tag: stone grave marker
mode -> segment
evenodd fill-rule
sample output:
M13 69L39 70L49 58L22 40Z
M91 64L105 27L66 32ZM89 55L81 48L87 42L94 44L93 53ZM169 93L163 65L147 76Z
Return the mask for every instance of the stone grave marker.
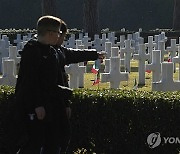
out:
M153 71L152 72L152 82L156 82L160 81L161 77L161 51L159 50L153 50L152 55L152 63L150 64L146 64L146 68L144 69L149 70Z
M131 71L130 66L130 61L132 58L132 54L134 53L135 49L131 47L131 41L130 40L126 40L125 43L125 48L120 49L120 53L124 53L125 55L125 59L124 64L125 62L125 68L126 72L130 72Z
M21 34L17 34L17 37L14 41L15 45L16 43L17 49L17 50L21 50L21 42L23 42L23 40L21 38Z
M112 44L113 47L115 44L116 39L117 41L117 37L115 37L115 32L112 32L108 33L108 39Z
M111 51L112 43L110 42L106 42L105 45L106 58L109 59L111 56Z
M97 50L97 52L101 52L102 51L102 47L101 40L99 37L99 35L95 35L95 38L93 42L92 40L93 48Z
M18 69L18 66L20 62L21 59L22 58L17 56L18 51L16 46L10 46L9 49L9 57L3 57L4 60L6 60L10 59L14 60L14 65L15 63L14 70L14 75L16 76L18 72L17 73Z
M79 49L79 46L82 45L82 40L75 40L76 48L77 49Z
M148 50L148 52L150 56L149 62L151 63L152 61L152 51L155 49L156 43L154 43L153 38L153 36L148 36L148 43L145 43L145 45Z
M171 60L172 62L172 58L176 56L176 52L178 51L178 48L176 44L176 39L171 39L171 46L169 47L167 47L167 51L170 52L171 56Z
M6 48L6 44L5 40L0 40L0 72L2 72L2 58L4 57L8 57L9 53L9 48L10 47Z
M2 35L2 40L5 40L5 48L9 48L9 46L11 46L9 39L10 38L6 35Z
M156 45L155 46L155 50L158 50L158 45L159 39L159 35L155 35L154 37L154 41Z
M71 36L68 41L67 46L69 48L74 48L75 49L76 48L75 41L75 34L71 34Z
M102 51L105 51L105 46L106 42L109 42L109 39L106 38L106 34L104 34L106 33L102 34L102 40L101 38L102 47Z
M92 40L87 36L84 36L82 41L84 46L84 49L90 49L88 48L92 46L92 43L88 41Z
M146 48L144 44L142 44L139 46L139 50L138 54L134 54L134 59L139 61L138 64L139 81L138 82L139 85L145 85L145 64L146 60L149 60L150 58L150 54L148 54L150 53L146 54Z
M167 47L167 51L170 53L169 60L171 62L172 62L172 58L175 57L176 57L176 53L178 50L178 48L176 44L176 39L171 39L171 46L169 47ZM174 63L174 72L176 72L175 65Z
M79 37L78 40L83 40L83 33L79 33Z
M80 74L79 75L79 88L84 88L84 74L82 73ZM82 63L79 63L79 65L83 70L83 66L85 71L84 73L86 73L86 66L84 66L84 62L80 62ZM83 46L82 44L78 46L78 50L79 49L83 50L84 48L84 44Z
M178 55L175 57L173 57L172 61L175 65L174 66L176 67L176 63L178 63L179 67L179 72L178 79L180 82L180 45L178 48Z
M10 59L5 59L5 61L4 59L2 63L3 69L3 73L1 78L0 79L0 85L4 85L15 86L16 82L16 78L14 74L14 67L15 63L14 60Z
M119 48L117 51L116 47L117 48L116 46L112 52L113 53L112 55L117 57L110 57L110 72L108 73L102 73L101 76L101 80L102 84L104 82L110 82L110 88L117 89L119 88L121 81L127 81L128 79L128 73L124 72L121 72L120 69L120 57L116 56L119 55Z
M162 69L161 67L162 73L162 78L161 80L157 82L153 82L152 85L152 90L155 91L179 91L180 89L180 81L174 81L173 78L174 67L172 62L163 62L162 65Z
M158 50L162 51L161 52L161 62L164 62L164 55L169 53L168 52L165 48L166 48L165 45L165 41L159 41L158 44Z

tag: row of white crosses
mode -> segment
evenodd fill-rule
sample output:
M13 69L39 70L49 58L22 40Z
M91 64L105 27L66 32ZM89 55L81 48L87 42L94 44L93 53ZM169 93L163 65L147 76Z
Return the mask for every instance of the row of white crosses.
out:
M158 50L154 50L153 52L153 56L157 55L156 56L156 59L153 66L152 70L154 75L153 78L152 86L152 90L157 91L176 91L180 90L180 76L179 74L178 81L174 81L173 78L174 68L174 64L172 62L160 62L161 56L161 52ZM180 55L178 54L179 55L175 57L174 56L173 61L175 63L179 63L180 65ZM178 49L178 52L179 54L180 53L180 49Z
M133 55L134 59L139 61L139 84L145 84L145 70L151 70L153 75L152 90L161 90L166 86L161 86L165 84L164 81L173 81L172 75L168 76L168 77L164 75L167 70L163 70L167 68L170 69L170 68L171 63L166 64L163 61L164 54L168 52L166 51L172 52L171 56L173 63L180 63L180 55L177 57L175 57L178 49L177 47L176 40L171 40L171 47L165 49L165 41L166 39L164 35L162 35L158 43L158 47L152 37L149 36L148 43L144 44L142 43L142 39L139 39L138 53ZM107 42L110 40L103 34L103 39L105 43L105 50L107 53L107 58L109 58L105 60L105 74L102 74L102 82L110 82L110 88L119 88L120 82L124 80L128 80L128 72L130 72L130 62L132 55L134 52L135 48L132 47L134 42L133 35L128 35L127 39L126 41L124 36L120 36L120 44L114 43L114 48L112 42ZM17 51L16 47L9 47L9 56L3 56L9 58L3 58L3 75L0 80L0 84L9 82L9 85L13 85L16 78L16 70L15 65L21 60L17 55ZM73 88L83 87L84 79L85 67L80 64L73 64L65 68L70 75L70 87ZM85 41L90 47L91 43L89 40L88 35L78 37L81 39L75 40L75 44L72 40L69 44L73 45L74 44L75 48L84 49L86 45L83 45L83 39L86 38ZM120 72L121 57L118 52L124 53L125 63L125 68L126 72ZM94 43L97 50L100 50L98 43L98 36L95 36L96 41L92 43ZM114 34L111 35L114 39L111 40L115 41ZM147 60L151 63L145 65ZM0 49L2 49L3 45L0 45ZM170 89L167 85L166 90ZM178 84L178 82L173 82L174 84ZM148 52L146 51L146 47L148 48ZM179 86L173 86L177 88ZM153 50L157 48L158 50ZM124 40L124 43L121 41ZM3 44L2 41L0 43ZM138 34L135 35L138 36ZM169 64L170 65L166 67ZM5 38L4 41L5 42Z
M163 43L167 40L165 39L158 42L158 50L153 50L152 53L152 63L146 65L146 69L152 71L152 90L159 91L171 91L180 90L180 77L177 82L173 80L173 74L176 70L176 66L175 63L180 63L180 48L178 44L176 44L176 39L171 39L171 46L166 49L165 48L165 43ZM168 53L170 52L171 56L170 58L170 62L164 62L164 55ZM177 52L178 50L178 54L176 57ZM179 67L179 71L180 73L180 69Z
M174 63L180 63L180 56L178 53L178 57L175 57L178 50L177 43L176 45L176 40L174 39L171 40L171 46L166 49L165 48L165 41L167 40L164 34L165 33L161 33L159 38L161 38L157 43L157 49L160 49L155 51L156 47L156 43L154 43L153 39L154 38L150 36L148 39L148 43L144 44L139 44L139 47L138 54L134 54L134 59L138 60L139 62L139 84L145 84L145 70L151 70L152 72L153 79L152 80L152 90L161 90L165 91L172 90L180 90L177 84L179 84L179 80L178 82L174 82L173 79L173 75L168 76L168 70L164 70L172 68L173 70L174 71L170 71L170 73L175 71L175 67L169 66L172 65L176 66L175 65L175 64L164 62L164 55L168 53L169 51L171 54L171 58ZM111 85L110 84L111 89L113 87L119 88L119 82L120 80L115 79L118 76L119 72L118 70L117 73L112 72L112 66L114 66L111 61L112 58L109 59L111 60L107 59L105 61L105 74L102 74L102 81L110 81ZM113 53L114 47L110 48L112 44L108 42L106 45L107 57L109 58L110 53L111 49ZM130 52L125 56L129 57L128 54L131 54L129 45L125 45L125 49L124 50L122 46L120 50L121 51L126 50ZM147 60L148 60L150 64L145 64ZM148 53L146 53L146 46L148 49ZM168 79L169 81L172 86L168 86L169 84ZM127 44L128 40L127 41L126 39L125 44ZM116 77L112 78L113 74ZM116 65L119 65L118 61ZM128 63L125 63L125 67L126 65ZM106 72L110 71L110 73ZM110 77L111 75L111 79L109 79ZM171 84L172 82L173 80L173 84ZM180 77L180 72L179 75ZM108 80L107 78L108 75ZM164 85L166 86L161 86Z
M0 40L0 72L2 72L2 76L0 79L0 85L6 85L15 86L16 83L17 73L18 68L17 68L21 58L18 55L18 48L21 49L22 49L27 41L31 38L31 34L29 32L28 36L23 36L23 38L21 41L21 35L19 34L17 34L17 39L13 41L18 45L16 46L12 46L14 45L10 44L9 37L8 39L7 35L2 35L2 37Z

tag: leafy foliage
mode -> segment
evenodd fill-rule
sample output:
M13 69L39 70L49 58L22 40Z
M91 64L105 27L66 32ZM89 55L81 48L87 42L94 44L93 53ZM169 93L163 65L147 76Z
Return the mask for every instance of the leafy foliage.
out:
M92 90L83 89L79 90L75 90L72 99L72 116L71 120L72 126L72 139L69 148L69 153L103 153L107 154L112 153L144 153L148 154L150 153L154 154L159 153L178 153L180 146L179 144L166 144L163 142L157 147L153 149L150 149L146 141L149 134L155 132L159 132L162 137L179 137L180 131L179 122L180 124L180 92L157 92L117 90ZM10 87L2 86L0 88L0 121L2 121L8 112L14 93L14 89ZM3 132L1 129L0 136L1 137ZM0 129L2 127L2 123L0 123ZM1 143L3 138L0 138Z
M133 91L109 90L98 90L94 91L90 90L79 90L74 92L74 97L72 107L73 111L72 120L73 134L70 148L76 149L79 148L85 148L88 152L103 153L172 153L177 153L178 151L179 145L176 144L172 145L161 145L155 149L150 149L147 144L147 139L148 135L154 132L160 132L162 136L171 136L178 137L180 131L179 127L180 105L179 101L180 93L178 92L171 92L167 93L159 92Z

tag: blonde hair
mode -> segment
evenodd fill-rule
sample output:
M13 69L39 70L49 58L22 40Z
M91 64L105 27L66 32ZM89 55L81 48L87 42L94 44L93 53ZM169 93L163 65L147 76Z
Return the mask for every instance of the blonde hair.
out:
M60 29L61 25L61 19L57 17L51 16L43 16L39 18L37 22L37 30L38 36L43 35L48 31L56 31Z
M62 33L67 33L67 28L68 30L67 25L62 19L61 22L61 29Z

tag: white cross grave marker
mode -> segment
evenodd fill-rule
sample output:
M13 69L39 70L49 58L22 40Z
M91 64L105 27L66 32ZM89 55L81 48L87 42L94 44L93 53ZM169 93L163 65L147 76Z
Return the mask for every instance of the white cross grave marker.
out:
M111 51L112 43L110 42L106 42L105 45L106 58L109 59L111 56Z
M150 59L150 55L148 54L146 54L146 48L144 44L143 44L139 46L139 52L138 54L134 54L134 59L138 60L139 61L138 66L139 77L139 81L138 84L141 85L145 85L145 64L146 60L149 60Z
M92 47L98 51L96 52L101 52L102 48L101 39L100 40L99 35L96 34L95 37L94 41L92 41L92 43L94 47Z
M115 56L117 57L111 57L110 60L110 72L108 73L102 73L101 76L101 80L102 84L104 82L110 82L110 88L117 89L119 88L121 81L127 81L128 79L128 73L124 72L121 72L120 69L120 57L117 56L118 55L119 55L119 51L118 47L117 49L114 48L112 52L112 55L117 55Z
M145 46L148 48L148 52L150 56L149 62L151 63L152 61L152 52L154 49L156 45L156 43L154 43L153 38L153 36L148 36L148 43L145 43Z
M10 46L9 49L9 57L3 57L4 60L7 59L5 60L10 59L14 60L14 65L15 63L14 70L14 75L16 76L17 75L18 67L17 67L20 62L20 59L22 58L18 57L17 56L17 51L18 53L17 48L16 46Z
M76 44L75 42L76 46L76 49L79 49L79 46L82 45L82 40L75 40Z
M106 42L109 42L109 39L106 38L106 34L102 34L102 39L101 40L102 46L102 50L105 51L105 46Z
M21 49L20 43L22 42L21 35L22 34L17 34L17 37L15 41L14 39L14 43L16 43L18 51L19 50Z
M176 52L178 51L178 48L176 44L176 39L171 39L171 46L169 47L167 47L167 51L170 52L170 57L169 58L172 63L172 58L176 56ZM175 67L175 63L174 66L174 73L176 71Z
M70 64L70 65L65 67L66 72L69 74L70 74L70 84L69 82L70 88L79 88L79 79L80 75L85 73L85 67L84 66L82 67L78 65L80 64Z
M80 74L79 75L79 86L77 87L82 88L84 88L84 73L86 73L86 66L84 66L84 62L81 62L80 64L79 62L79 66L83 69L84 67L85 72ZM78 48L79 49L83 50L84 49L84 45L79 45Z
M14 60L10 59L6 60L3 60L2 64L3 68L3 74L1 79L0 77L0 85L4 85L15 86L16 82L16 78L14 74L14 62L15 64Z
M110 71L110 59L105 59L105 67L104 71L105 73L109 73Z
M8 35L2 35L2 40L5 40L5 48L9 48L9 46L11 46L9 39L10 38L6 36Z
M83 33L79 33L79 38L77 39L82 40L83 40Z
M88 41L90 41L90 38L88 36L84 36L83 40L81 41L83 41L84 49L87 49L92 46L92 43Z
M108 38L109 40L112 44L113 47L115 44L116 39L117 41L117 37L115 37L115 32L110 32L109 34L108 32Z
M158 50L162 51L161 52L161 62L165 61L164 60L164 55L167 54L168 54L168 52L165 48L165 42L163 41L159 41L158 44Z
M125 68L126 72L130 72L131 71L130 66L130 61L132 57L132 55L135 50L135 49L131 47L131 41L130 40L126 40L125 43L125 48L120 49L120 52L125 54Z
M172 62L172 58L176 56L176 53L178 50L176 43L176 39L171 39L171 46L169 47L167 47L167 49L171 54L171 60Z
M175 65L173 66L177 66L176 65L177 62L179 65L179 71L178 80L180 81L180 47L178 47L178 55L175 57L173 57L172 61Z
M159 39L159 35L155 35L154 38L154 42L156 43L155 48L155 50L158 50L158 45Z
M9 47L7 49L6 46L5 40L0 40L0 72L2 72L2 58L4 57L8 57Z
M125 47L125 35L121 35L120 38L120 42L117 42L116 45L120 47L120 49Z
M171 62L163 62L162 65L162 79L158 82L153 82L152 85L152 90L155 91L179 91L180 89L180 81L178 81L174 82L173 77L173 63Z
M67 47L70 48L74 48L75 49L76 48L75 41L75 34L71 34L71 37L69 38Z
M151 70L152 72L152 82L156 82L160 81L161 77L161 51L159 50L153 50L152 55L152 63L150 64L146 64L146 70Z

